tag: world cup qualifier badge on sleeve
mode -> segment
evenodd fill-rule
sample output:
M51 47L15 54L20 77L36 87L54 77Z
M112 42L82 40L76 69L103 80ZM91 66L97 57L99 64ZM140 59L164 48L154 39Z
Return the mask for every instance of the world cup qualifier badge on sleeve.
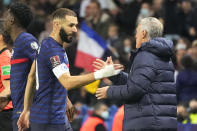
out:
M50 57L50 61L53 67L54 68L61 64L61 63L60 59L58 55Z
M32 42L31 44L31 48L34 50L38 50L39 46L38 46L37 42Z

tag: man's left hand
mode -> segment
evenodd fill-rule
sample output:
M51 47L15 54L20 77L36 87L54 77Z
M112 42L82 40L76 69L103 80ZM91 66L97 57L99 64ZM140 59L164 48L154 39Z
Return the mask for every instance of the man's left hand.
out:
M96 92L96 95L97 99L106 99L107 97L107 91L109 87L110 86L105 86L107 87L98 88Z
M20 115L20 116L17 122L18 130L19 131L24 131L29 128L30 124L29 118L30 116L30 111L28 110L24 110Z
M70 101L67 101L66 114L69 121L70 122L72 122L74 118L74 116L77 112L76 108L74 107Z

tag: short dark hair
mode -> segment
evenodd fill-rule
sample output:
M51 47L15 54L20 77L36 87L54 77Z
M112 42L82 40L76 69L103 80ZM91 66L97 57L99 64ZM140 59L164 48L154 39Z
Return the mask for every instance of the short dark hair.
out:
M24 28L26 29L30 24L33 19L33 14L31 10L26 4L18 2L15 2L17 3L11 4L10 8L9 8L11 13L14 17L16 21L19 26Z
M76 13L73 11L69 9L65 8L60 8L58 9L52 13L52 18L53 20L57 18L62 19L66 18L64 17L68 15L68 16L72 16L77 17Z
M98 0L91 0L91 3L95 3L98 7L100 10L101 7L100 2L99 4Z

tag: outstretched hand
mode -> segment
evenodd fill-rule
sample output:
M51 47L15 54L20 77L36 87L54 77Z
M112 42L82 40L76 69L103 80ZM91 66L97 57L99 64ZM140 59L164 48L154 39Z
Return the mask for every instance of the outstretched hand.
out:
M30 111L23 111L20 116L18 120L17 124L19 131L23 131L29 128L30 123L29 120Z
M107 65L113 65L115 70L124 70L124 66L120 64L114 64L112 60L112 59L111 55L109 58L108 56L106 61L104 61L100 59L96 59L93 63L93 67L95 68L94 71L96 71L102 69Z
M107 65L113 64L112 57L111 56L106 58L108 59L106 61L100 60L102 59L96 59L93 63L93 67L95 68L94 72L95 71L102 69Z
M96 95L97 99L106 99L107 97L107 91L109 87L110 86L105 86L107 87L98 88L96 92Z

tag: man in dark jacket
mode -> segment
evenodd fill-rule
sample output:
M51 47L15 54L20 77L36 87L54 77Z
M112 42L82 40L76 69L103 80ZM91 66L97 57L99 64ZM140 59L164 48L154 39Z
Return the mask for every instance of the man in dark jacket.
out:
M109 86L97 89L96 96L99 99L104 99L104 98L120 100L125 102L124 114L123 131L176 131L177 124L176 113L176 89L174 81L174 68L171 59L173 55L173 43L165 38L161 38L163 30L163 26L158 19L151 17L141 19L136 30L136 46L137 50L131 53L131 58L130 58L132 65L129 74L123 72L113 78L113 81L116 86Z

